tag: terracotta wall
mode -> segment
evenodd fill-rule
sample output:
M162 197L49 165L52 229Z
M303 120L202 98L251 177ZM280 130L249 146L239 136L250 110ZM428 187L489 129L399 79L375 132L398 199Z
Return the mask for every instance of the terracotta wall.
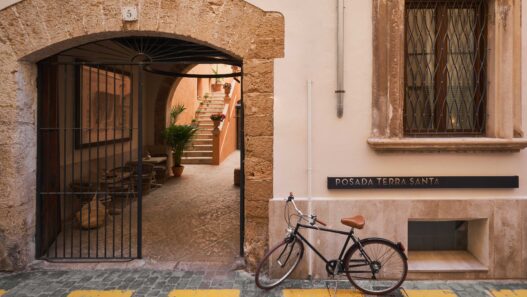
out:
M239 83L235 82L233 83L231 78L231 85L234 84L234 88L232 92L231 98L229 102L229 108L232 104L232 107L230 115L225 115L230 117L229 124L226 128L224 124L224 129L226 129L226 135L221 146L220 163L227 158L230 154L236 150L237 138L238 137L237 132L238 119L236 117L236 105L241 98L241 87Z
M210 94L210 84L214 82L216 79L201 78L203 79L191 78L180 78L175 80L172 89L169 100L170 104L169 103L170 108L167 112L167 122L169 119L169 113L171 108L180 104L184 105L186 109L178 118L177 124L190 124L195 115L196 110L199 108L199 103L198 98L202 99L204 94ZM188 73L193 74L213 74L211 69L215 65L201 64L193 67L192 69L188 70ZM231 73L232 71L229 65L219 64L218 69L220 74L225 73ZM230 82L233 78L224 78L222 82ZM198 91L198 80L201 80L201 87Z
M181 78L176 81L177 86L173 93L172 97L170 99L170 108L167 112L169 113L172 108L178 105L183 105L187 109L179 115L176 123L181 125L186 124L191 124L192 120L199 105L197 98L197 78ZM170 114L166 120L170 121Z

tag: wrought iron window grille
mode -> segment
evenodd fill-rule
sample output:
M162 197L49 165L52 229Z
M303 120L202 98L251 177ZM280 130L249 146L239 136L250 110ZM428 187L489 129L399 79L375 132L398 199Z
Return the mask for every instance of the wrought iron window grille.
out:
M439 136L481 136L485 135L487 86L486 79L487 40L487 5L485 0L406 0L405 17L405 91L403 120L405 135L414 137Z

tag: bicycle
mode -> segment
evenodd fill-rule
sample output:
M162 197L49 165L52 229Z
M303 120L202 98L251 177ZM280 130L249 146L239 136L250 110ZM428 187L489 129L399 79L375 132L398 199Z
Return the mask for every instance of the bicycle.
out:
M316 224L327 226L313 214L305 215L299 210L294 201L292 192L287 200L284 211L284 216L288 226L285 238L269 250L258 265L255 276L256 285L262 289L269 290L281 284L297 267L304 254L304 243L314 251L316 255L326 263L326 270L329 277L345 274L353 286L364 293L378 295L390 293L400 287L406 278L408 267L404 246L400 242L396 243L382 238L367 238L362 240L354 235L354 229L363 229L366 220L361 215L341 219L341 223L351 228L350 232L316 226ZM338 259L328 260L298 231L302 228L334 233L348 236L340 252ZM295 216L299 217L295 225L291 225L291 220ZM295 213L291 214L289 204L294 206ZM346 250L351 239L354 243ZM302 224L304 220L310 225ZM266 275L267 271L272 275Z

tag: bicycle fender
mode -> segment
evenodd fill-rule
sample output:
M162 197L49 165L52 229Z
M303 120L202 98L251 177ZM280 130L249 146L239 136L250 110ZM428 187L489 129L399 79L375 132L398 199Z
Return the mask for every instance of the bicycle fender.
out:
M401 242L397 242L397 243L384 238L375 237L371 237L369 238L361 239L360 242L362 244L367 242L376 241L382 241L400 251L401 251L404 256L405 260L408 260L407 256L405 252L405 248L403 244ZM356 247L357 247L357 242L350 247L350 250Z

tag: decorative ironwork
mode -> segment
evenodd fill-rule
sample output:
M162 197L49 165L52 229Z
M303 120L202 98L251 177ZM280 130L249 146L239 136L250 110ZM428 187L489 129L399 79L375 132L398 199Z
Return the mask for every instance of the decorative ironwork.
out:
M487 9L485 0L407 0L405 14L406 35L405 40L405 84L404 125L406 136L444 136L483 135L485 131L487 86L486 81L486 39Z
M37 200L37 258L52 260L121 260L141 258L141 207L142 195L153 176L142 164L142 115L141 71L138 65L78 64L56 63L57 57L39 63L38 171Z
M210 47L178 39L159 37L133 36L97 41L82 45L72 49L67 50L59 54L61 56L67 56L86 61L96 62L100 64L135 63L140 63L149 65L161 63L162 64L227 64L241 66L241 60L234 58L228 54Z

